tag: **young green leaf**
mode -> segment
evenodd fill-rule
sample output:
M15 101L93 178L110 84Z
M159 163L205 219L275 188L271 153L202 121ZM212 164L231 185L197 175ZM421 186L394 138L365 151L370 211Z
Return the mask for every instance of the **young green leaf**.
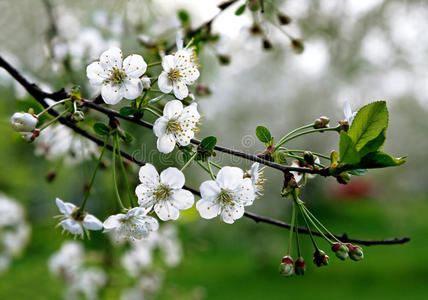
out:
M201 142L200 146L201 150L209 151L213 150L217 142L217 138L213 136L209 136L205 138L201 141Z
M359 163L360 161L360 156L356 149L355 145L353 141L344 130L340 132L339 151L339 159L340 165L354 165Z
M110 130L108 126L107 125L103 123L98 122L96 123L95 123L93 127L96 134L101 135L101 136L109 134Z
M124 116L129 116L135 113L135 112L133 108L129 106L125 106L120 109L120 114Z
M368 142L359 152L360 156L363 157L369 153L376 152L381 150L385 142L386 138L386 127L376 138Z
M238 16L243 14L245 10L246 6L246 4L241 5L235 12L235 16L236 15Z
M265 127L263 126L257 126L256 131L256 135L259 140L264 143L265 143L269 144L272 139L270 131Z
M357 151L361 150L368 142L378 137L383 130L387 128L388 124L388 112L385 101L378 101L369 104L361 108L356 115L348 132L350 138L354 141Z
M120 135L120 137L125 143L130 144L134 139L132 135L128 132L127 131L123 131L123 134Z
M357 166L360 168L381 168L386 167L397 166L403 164L405 161L405 157L399 158L395 158L386 153L378 151L379 152L374 152L370 153L363 157L359 165Z

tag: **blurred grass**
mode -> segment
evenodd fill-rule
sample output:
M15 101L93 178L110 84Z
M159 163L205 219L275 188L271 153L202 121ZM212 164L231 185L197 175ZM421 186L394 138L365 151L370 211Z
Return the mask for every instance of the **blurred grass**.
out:
M307 237L303 238L304 244L304 256L307 262L307 273L302 277L284 278L277 273L278 264L285 251L287 231L267 225L253 223L249 220L243 219L233 226L220 224L216 221L197 221L192 224L182 224L180 230L185 252L184 260L180 266L166 273L166 280L157 299L190 299L198 295L205 295L207 299L283 299L287 298L300 299L339 299L345 297L349 299L423 299L426 295L426 284L428 259L426 255L427 240L424 211L428 208L428 199L412 203L396 202L389 205L394 209L389 209L382 203L362 200L342 203L331 203L317 208L316 212L326 210L341 209L342 218L329 218L325 221L330 227L346 229L350 236L361 238L373 239L407 235L412 238L410 243L402 245L364 247L365 259L359 262L347 261L343 262L331 256L326 244L320 241L320 245L330 256L330 266L317 268L310 261L312 251ZM46 263L49 255L58 248L61 242L60 230L54 228L52 221L47 224L34 224L32 240L24 256L15 261L10 271L2 276L0 282L0 299L60 299L63 284L50 275ZM96 236L86 244L90 247L99 246L99 240ZM322 214L326 219L328 214Z

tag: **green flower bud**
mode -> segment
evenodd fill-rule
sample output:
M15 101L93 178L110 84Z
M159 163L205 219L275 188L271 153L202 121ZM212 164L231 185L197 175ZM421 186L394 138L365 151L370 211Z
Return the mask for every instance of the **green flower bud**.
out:
M337 243L339 242L335 243L334 243L331 248L333 252L335 252L336 255L339 259L344 260L349 256L349 250L347 246L341 243Z
M345 245L348 247L349 252L349 256L352 260L357 261L362 260L364 257L363 249L360 247L356 245L348 244Z

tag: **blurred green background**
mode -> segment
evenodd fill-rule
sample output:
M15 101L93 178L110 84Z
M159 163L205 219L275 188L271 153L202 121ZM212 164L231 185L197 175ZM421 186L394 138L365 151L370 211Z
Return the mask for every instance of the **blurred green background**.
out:
M364 247L365 259L359 262L338 261L323 240L318 242L331 258L329 267L316 268L311 262L313 250L307 236L302 237L304 255L308 268L304 277L284 278L276 271L287 247L288 231L244 218L231 225L222 224L217 220L201 220L194 208L177 221L184 252L182 264L165 272L165 281L156 299L378 299L425 298L427 294L428 260L426 253L428 241L426 212L428 208L427 167L425 150L428 146L426 117L428 100L428 39L424 30L428 24L428 7L426 1L314 1L273 1L277 8L293 18L289 33L304 40L305 52L301 55L294 54L286 37L277 28L269 27L266 31L274 46L271 51L263 50L259 39L250 36L251 14L235 17L233 7L212 25L222 35L221 46L207 46L201 53L201 83L211 86L212 95L198 99L204 118L199 138L216 133L220 144L253 153L263 152L263 145L255 140L254 128L258 125L266 125L276 138L323 115L329 116L333 123L343 118L342 107L344 100L349 100L354 109L374 100L387 99L390 119L385 151L397 156L408 155L408 163L397 168L373 171L363 178L355 178L348 187L339 186L333 179L317 178L309 182L301 197L332 232L362 239L377 239L410 236L411 242L403 245ZM34 103L28 95L19 101L14 86L3 75L0 94L0 191L23 204L32 227L31 241L22 256L14 260L9 271L0 275L0 299L57 299L62 297L64 284L48 272L47 260L65 239L52 216L56 215L55 196L74 203L80 202L84 185L90 177L94 161L72 166L34 156L34 147L25 143L10 127L8 119L16 111ZM86 98L91 96L86 88L85 65L91 58L69 72L51 70L46 48L49 21L46 17L46 1L0 1L1 21L0 54L12 53L20 60L19 67L37 82L49 83L52 89L82 84ZM92 13L102 10L127 22L127 29L116 36L125 52L146 53L136 40L136 36L143 33L154 36L175 19L177 10L186 8L192 19L193 27L215 15L217 1L136 1L59 1L49 1L61 17L72 15L79 21L78 31L93 24ZM265 195L247 210L290 222L290 204L280 197L281 175L273 170L266 170ZM159 169L177 164L175 154L167 156L154 152L156 140L151 131L131 126L123 121L122 125L137 138L129 150L144 160L153 161ZM108 168L99 174L87 209L104 221L114 203L111 176ZM290 148L308 149L327 154L337 147L338 136L327 133L293 142ZM196 187L209 177L193 165L185 171L189 186ZM105 249L105 239L102 233L94 233L91 240L84 240L88 249ZM219 155L216 161L248 168L250 163ZM218 66L218 53L231 55L231 65ZM130 167L132 187L137 184L137 168ZM53 170L58 174L53 182L47 182L44 175ZM121 273L110 275L119 280L110 288L121 287ZM175 29L165 36L174 41ZM116 297L114 292L103 295L107 299ZM94 118L105 119L93 113Z

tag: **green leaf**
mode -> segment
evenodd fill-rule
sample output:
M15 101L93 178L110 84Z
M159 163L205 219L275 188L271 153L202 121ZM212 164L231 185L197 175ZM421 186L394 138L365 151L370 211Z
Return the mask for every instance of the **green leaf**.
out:
M340 165L354 165L359 163L360 161L360 156L357 151L355 145L353 141L345 131L341 131L340 133L339 150L339 159Z
M129 116L134 114L135 112L133 108L129 106L125 106L120 109L120 114L124 116Z
M386 153L378 151L379 152L374 152L370 153L363 157L359 165L357 166L360 168L381 168L386 167L397 166L403 164L405 161L405 157L399 158L395 158Z
M201 141L200 147L202 150L209 151L213 150L217 142L217 138L214 136L210 136L205 138Z
M366 169L352 169L354 170L350 170L349 173L350 174L356 176L363 176L367 174L368 172L368 170Z
M385 101L378 101L369 104L361 108L356 115L348 132L349 135L354 142L356 147L357 151L361 150L368 142L373 140L377 138L383 130L387 128L388 124L388 112Z
M270 143L272 139L270 131L265 127L263 126L257 126L256 131L256 135L259 140L264 143Z
M134 138L129 132L125 131L123 131L121 135L120 136L120 137L125 143L130 144L134 139Z
M235 12L235 16L236 15L238 16L243 14L245 10L246 6L246 4L241 5Z
M93 127L96 134L101 135L101 136L109 134L110 130L108 126L106 124L98 122L99 123L95 123Z
M363 157L369 153L376 152L381 150L385 142L386 138L386 127L376 138L368 142L359 152L360 156Z

